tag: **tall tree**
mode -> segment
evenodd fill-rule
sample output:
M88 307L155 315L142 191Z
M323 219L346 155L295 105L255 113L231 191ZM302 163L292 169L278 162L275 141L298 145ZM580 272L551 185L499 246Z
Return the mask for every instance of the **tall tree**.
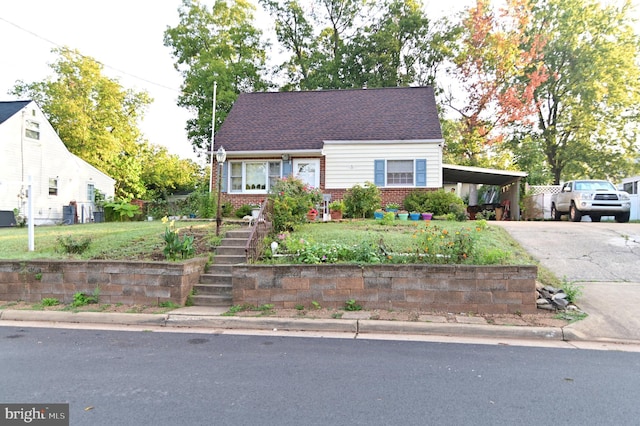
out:
M308 90L365 87L380 87L434 84L437 69L443 62L448 45L455 33L430 24L421 0L315 0L305 3L298 0L260 0L261 4L269 11L275 21L278 40L291 56L280 66L286 73L289 80L284 90L301 89Z
M116 192L118 196L131 198L144 195L144 184L140 181L139 166L136 155L141 137L137 122L143 118L144 108L152 101L146 92L137 92L125 90L117 81L102 75L102 65L91 58L82 55L77 51L66 48L52 49L60 56L51 66L55 73L54 77L41 82L29 83L18 81L12 90L13 94L23 97L29 97L37 102L69 150L94 166L113 177L117 181Z
M544 65L549 78L535 90L538 120L538 132L555 184L564 179L584 177L617 179L630 172L637 162L640 107L640 41L632 26L632 4L627 0L621 7L603 6L594 0L546 0L537 2L533 12L534 30L545 37Z
M470 165L479 165L483 157L487 158L496 153L495 146L503 141L507 127L530 122L535 111L533 92L547 77L541 63L544 41L540 36L529 32L531 7L528 0L507 0L506 7L499 10L497 16L488 0L477 0L475 6L468 9L460 27L461 36L453 61L452 75L460 82L465 95L463 99L455 99L451 93L447 94L445 104L460 115L459 140L451 143L463 155L457 162Z
M264 78L266 55L266 45L260 40L261 32L253 26L253 14L255 7L247 0L216 0L211 10L197 0L183 0L179 10L180 21L178 25L165 31L164 44L171 48L175 63L175 68L182 73L184 80L178 104L195 113L196 117L188 120L186 129L194 151L200 155L210 153L212 126L218 128L224 120L237 96L241 92L266 90L269 86ZM214 81L218 84L217 96L216 123L212 123L213 109L213 93Z

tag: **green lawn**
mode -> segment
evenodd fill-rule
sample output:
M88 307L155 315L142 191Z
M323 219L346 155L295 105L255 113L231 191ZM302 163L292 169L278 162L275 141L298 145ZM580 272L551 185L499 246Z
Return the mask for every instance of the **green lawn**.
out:
M44 226L35 228L35 251L28 252L28 228L0 228L0 259L25 261L35 259L119 259L134 260L138 259L163 260L158 257L165 245L162 237L167 225L159 221L146 222L114 222L65 226ZM359 220L339 222L318 222L304 225L294 234L287 237L322 243L339 242L346 245L355 245L367 242L382 244L391 253L415 252L418 241L427 230L441 232L445 230L449 233L464 232L473 233L476 250L480 255L480 264L537 264L503 228L492 226L490 222L472 221L463 222L441 221L399 221L385 225L373 220ZM200 235L199 256L210 251L219 243L220 238L215 236L215 223L208 221L175 222L180 234ZM76 239L87 236L93 240L88 250L80 255L70 255L63 252L57 238L69 235ZM557 279L538 265L540 281L546 284L557 285ZM224 225L222 232L232 226ZM471 264L474 259L468 259Z
M0 228L0 259L16 259L20 260L45 259L129 259L147 258L146 255L158 250L162 251L164 244L162 237L167 226L160 221L149 222L115 222L54 226L40 226L34 228L34 251L28 251L28 228ZM181 232L206 234L214 244L215 238L215 222L190 222L175 222L175 227ZM80 255L69 255L64 252L57 239L65 236L70 236L75 239L90 237L91 243L87 251Z

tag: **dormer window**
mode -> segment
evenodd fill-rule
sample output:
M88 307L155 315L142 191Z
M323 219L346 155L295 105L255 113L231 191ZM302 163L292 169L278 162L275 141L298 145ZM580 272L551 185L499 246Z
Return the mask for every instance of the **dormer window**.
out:
M26 137L31 139L38 140L40 139L40 128L39 123L33 120L26 120L25 123L25 135Z

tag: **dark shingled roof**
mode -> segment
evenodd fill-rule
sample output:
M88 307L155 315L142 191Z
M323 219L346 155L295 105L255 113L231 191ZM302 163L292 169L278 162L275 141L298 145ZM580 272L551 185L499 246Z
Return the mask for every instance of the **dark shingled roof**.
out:
M1 124L8 119L14 115L31 102L32 101L5 101L0 103L0 124Z
M215 137L215 145L224 147L226 151L321 150L324 140L437 140L442 138L433 89L429 87L397 88L293 92L261 92L240 94L228 116Z

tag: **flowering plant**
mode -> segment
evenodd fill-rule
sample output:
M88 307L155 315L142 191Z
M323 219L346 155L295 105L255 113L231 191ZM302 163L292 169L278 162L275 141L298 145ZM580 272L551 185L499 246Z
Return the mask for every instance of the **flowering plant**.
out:
M193 245L194 241L194 236L185 236L181 239L175 226L175 220L170 221L166 216L162 218L162 223L165 224L169 223L165 230L163 238L166 244L163 253L167 259L176 260L178 253L181 254L182 258L186 258L193 255L195 250Z
M308 214L315 215L319 214L318 213L318 212L315 208L311 208L310 210L309 208Z

